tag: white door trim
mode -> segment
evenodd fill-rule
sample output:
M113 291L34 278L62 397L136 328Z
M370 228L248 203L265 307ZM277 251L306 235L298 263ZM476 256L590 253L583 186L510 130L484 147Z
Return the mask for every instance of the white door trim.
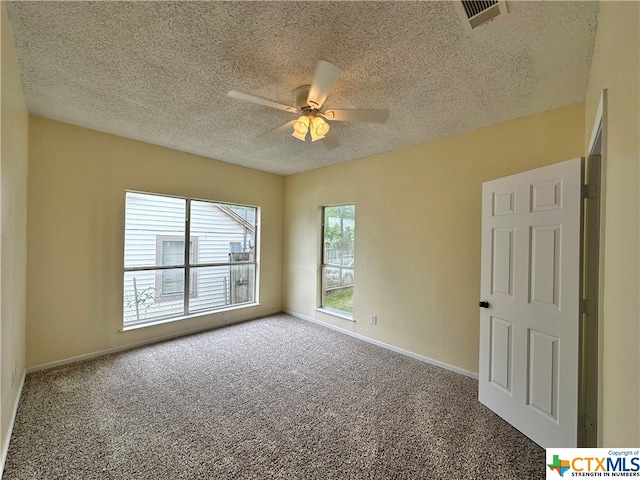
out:
M597 419L597 445L602 447L602 433L603 405L601 400L603 396L603 341L604 309L605 305L604 286L605 256L606 226L606 173L608 142L608 89L602 89L598 106L593 123L587 151L588 155L599 154L601 158L600 177L600 209L599 254L598 303L597 307L598 329L598 358ZM597 138L601 135L599 152L595 151Z

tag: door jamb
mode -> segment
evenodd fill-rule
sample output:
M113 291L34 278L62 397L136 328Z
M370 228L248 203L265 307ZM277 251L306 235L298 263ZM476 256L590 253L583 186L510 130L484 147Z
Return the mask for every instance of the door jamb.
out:
M585 239L584 246L583 273L584 277L582 282L584 307L581 317L581 357L580 389L578 447L596 447L602 445L602 370L603 290L605 223L605 181L607 141L607 90L603 89L596 113L587 152L586 174L589 187L586 191L587 212L591 209L591 214L587 213L583 218L585 225L583 232ZM598 224L590 229L589 220Z

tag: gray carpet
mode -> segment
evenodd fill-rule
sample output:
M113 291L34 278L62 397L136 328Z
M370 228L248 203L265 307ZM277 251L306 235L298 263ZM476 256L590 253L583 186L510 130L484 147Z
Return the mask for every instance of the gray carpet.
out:
M307 322L281 314L167 342L27 375L2 479L426 479L542 479L545 475L545 451L477 402L477 381Z

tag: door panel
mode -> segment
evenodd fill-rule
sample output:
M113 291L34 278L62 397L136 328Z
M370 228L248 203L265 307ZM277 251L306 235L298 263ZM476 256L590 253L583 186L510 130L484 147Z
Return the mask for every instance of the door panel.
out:
M499 228L493 230L493 234L492 291L493 294L500 295L512 298L513 294L514 241L513 228Z
M558 390L557 386L558 372L558 338L529 329L529 359L528 363L529 369L528 375L529 379L527 401L529 405L553 421L557 421Z
M559 285L560 265L559 260L561 226L557 225L531 227L531 263L529 284L530 288L530 302L545 305L557 309L559 305Z
M512 324L502 319L495 317L491 317L491 376L490 381L495 385L503 389L506 393L511 394L512 380L511 382L512 362Z
M582 159L576 159L485 183L483 187L483 206L481 296L489 306L480 310L480 351L479 400L543 447L575 447L577 439L577 406L580 280L580 263Z

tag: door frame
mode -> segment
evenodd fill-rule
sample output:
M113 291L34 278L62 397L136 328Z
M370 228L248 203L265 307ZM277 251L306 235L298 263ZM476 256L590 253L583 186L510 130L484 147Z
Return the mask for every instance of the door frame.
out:
M586 165L586 180L588 184L584 222L582 299L586 300L581 317L580 346L579 404L578 409L579 419L578 446L594 448L602 445L602 368L602 336L604 314L603 301L604 278L602 274L604 270L606 157L608 128L607 119L608 104L606 88L601 93L599 104L595 116L587 151L588 155Z

